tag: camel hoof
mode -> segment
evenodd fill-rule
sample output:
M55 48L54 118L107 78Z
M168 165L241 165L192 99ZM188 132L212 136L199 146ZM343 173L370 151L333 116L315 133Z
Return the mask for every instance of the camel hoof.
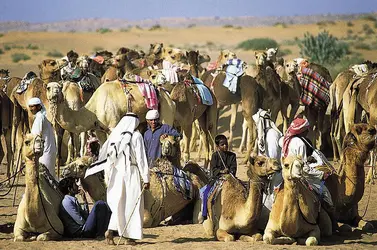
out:
M21 242L25 241L25 238L21 235L17 236L14 237L14 242Z
M307 247L308 246L313 246L318 245L318 240L314 237L308 237L305 243Z
M113 233L113 231L109 230L108 229L105 233L105 238L106 240L108 245L115 245Z
M39 241L48 241L49 239L49 237L45 234L42 234L38 235L38 236L36 240Z
M224 242L230 242L235 240L233 235L229 235L224 237Z
M268 235L264 234L263 239L263 240L265 244L269 244L272 245L274 241L274 237L273 239L272 235Z

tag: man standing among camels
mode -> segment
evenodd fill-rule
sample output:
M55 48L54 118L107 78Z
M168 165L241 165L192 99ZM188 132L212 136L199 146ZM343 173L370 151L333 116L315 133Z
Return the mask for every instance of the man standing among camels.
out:
M181 134L176 130L172 127L166 124L161 124L159 118L159 114L158 110L149 110L146 115L146 119L148 124L148 128L144 135L144 141L149 165L151 168L151 163L156 159L161 157L161 150L160 139L166 138L166 136L170 135L181 138Z
M43 155L39 158L39 162L45 166L49 171L52 176L56 179L55 169L56 153L57 153L56 144L54 133L51 123L47 119L46 115L46 111L40 99L36 97L28 99L28 105L31 112L35 117L31 130L31 134L38 135L42 137L43 143Z

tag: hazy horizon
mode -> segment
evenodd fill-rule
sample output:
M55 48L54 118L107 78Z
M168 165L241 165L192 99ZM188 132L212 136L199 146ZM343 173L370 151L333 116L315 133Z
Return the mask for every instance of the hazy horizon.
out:
M63 0L48 1L42 0L15 0L2 3L0 10L0 21L24 21L34 23L55 22L94 18L102 18L125 19L131 21L135 21L147 19L174 18L222 17L256 16L256 17L279 16L300 16L315 15L338 14L355 14L377 12L377 7L376 0L363 0L359 1L343 0L320 0L299 4L298 0L286 0L282 1L270 0L192 0L188 1L176 0L146 0L133 2L129 0Z

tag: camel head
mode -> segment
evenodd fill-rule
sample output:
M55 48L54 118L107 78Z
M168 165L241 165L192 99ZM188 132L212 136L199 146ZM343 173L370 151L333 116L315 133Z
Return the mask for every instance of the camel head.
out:
M255 51L256 64L257 66L261 66L265 64L267 61L267 55L265 51Z
M177 48L162 48L162 58L172 63L172 64L177 63L186 63L187 59L186 56L183 52L183 51Z
M186 51L186 55L188 64L193 65L198 65L199 63L199 51Z
M163 45L163 43L153 43L155 44L150 44L149 55L158 55L162 53Z
M63 178L70 177L79 178L83 178L85 175L86 170L88 169L93 162L93 157L88 156L85 156L78 158L74 161L64 167L63 167L61 175Z
M57 82L49 82L47 85L46 89L46 93L47 99L50 103L60 103L64 100L62 87L63 88L62 84L61 84Z
M217 60L217 64L219 65L223 65L224 64L229 60L233 59L237 59L237 57L235 53L229 50L221 50L220 54Z
M88 55L81 55L83 56L79 56L77 60L77 66L83 70L87 72L89 71L90 60L91 60Z
M281 166L279 164L277 160L263 156L256 156L252 155L249 159L250 164L249 167L247 174L249 178L253 178L257 177L261 178L265 178L280 170L281 170Z
M33 160L40 157L43 153L43 141L41 137L41 136L28 133L29 134L26 134L24 138L23 147L22 152L23 150L23 156L28 159Z
M301 180L303 177L303 171L304 163L301 157L297 156L289 156L284 158L282 158L282 174L284 181L284 182Z
M343 143L343 150L348 147L351 146L355 146L359 149L368 151L374 148L376 143L376 129L372 126L368 124L362 123L358 124L354 124L351 128L350 132L345 136Z
M116 68L123 68L126 64L126 62L130 60L128 60L127 54L119 54L121 55L117 55L113 58L112 62L112 65Z
M165 157L179 157L180 148L179 139L178 139L171 135L168 135L168 136L162 139L162 138L160 139L162 156Z
M202 53L200 55L199 53L198 59L198 63L199 65L206 62L210 62L211 60L211 58L208 54Z
M9 70L1 69L0 70L0 79L4 78L8 78L10 75L8 74L10 74Z
M62 58L63 59L56 59L58 60L50 59L46 59L42 61L42 63L38 65L38 67L40 71L40 75L42 79L42 80L54 78L60 78L60 69L61 69L67 65L68 63L66 59Z
M147 75L149 76L149 80L151 81L154 86L164 85L167 81L166 77L162 72L161 70L159 70L151 69L147 71Z
M285 62L285 70L288 75L292 74L296 74L298 71L298 65L296 61L292 60Z
M276 62L277 60L277 58L278 48L268 48L270 49L266 49L267 61Z

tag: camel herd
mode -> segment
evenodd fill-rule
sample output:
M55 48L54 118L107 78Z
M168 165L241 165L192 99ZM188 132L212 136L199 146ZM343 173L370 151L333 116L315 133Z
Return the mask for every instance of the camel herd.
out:
M101 144L127 111L139 114L141 124L145 121L145 115L148 109L138 84L144 82L156 88L162 122L180 128L184 136L182 145L170 138L160 142L167 153L155 163L152 169L151 188L145 195L144 227L157 226L165 219L190 206L194 223L203 223L204 231L222 241L231 241L239 238L248 241L263 240L271 244L290 242L305 238L304 244L317 245L321 235L330 236L333 229L326 211L319 209L320 201L314 197L304 198L312 195L302 181L303 162L297 158L284 158L281 166L274 160L259 156L250 158L256 136L256 127L252 117L260 108L271 111L271 118L275 121L281 115L283 133L296 115L306 116L312 126L313 138L318 148L323 148L326 143L331 144L335 160L340 159L340 171L327 179L326 183L333 197L337 197L336 211L340 222L351 225L369 229L371 224L362 220L356 209L364 191L364 177L363 166L373 148L375 136L374 96L377 91L374 84L377 72L375 63L366 62L369 71L360 73L352 67L341 73L333 81L327 69L320 65L305 61L305 66L317 72L332 84L330 88L330 104L326 110L300 105L301 88L298 76L302 59L287 61L276 57L277 49L255 52L255 65L242 64L244 74L237 79L237 93L232 93L223 85L228 60L237 58L236 54L228 50L221 51L212 68L205 68L202 64L211 61L208 55L166 47L162 43L151 44L149 54L121 47L115 55L107 51L96 52L96 57L80 56L76 64L84 74L88 74L94 89L88 92L82 89L80 83L61 80L60 70L67 65L66 59L46 59L39 64L39 77L35 78L22 93L16 92L22 78L11 77L8 70L0 69L0 98L1 132L6 142L8 178L19 169L12 169L22 158L25 162L26 197L20 205L15 228L15 240L22 240L26 237L25 232L40 232L37 241L60 238L60 221L53 213L60 194L50 191L47 183L39 183L37 176L44 170L36 164L39 152L34 148L38 139L26 134L32 123L33 117L26 105L28 98L39 97L46 108L48 118L55 128L59 155L56 165L59 173L62 159L61 152L63 134L66 130L70 135L69 153L62 175L80 178L84 188L94 200L106 199L106 186L100 176L82 177L94 159L85 155L85 143L88 131L94 132ZM199 135L204 151L204 168L208 165L214 144L213 139L217 132L219 111L226 106L231 106L232 111L229 132L229 142L231 146L238 104L242 106L244 125L243 142L247 140L247 152L244 162L248 162L249 189L231 175L223 177L221 190L215 192L208 200L208 218L202 218L199 191L208 181L205 171L196 164L190 161L193 143ZM263 212L263 192L270 174L282 170L285 187L277 192L276 200L269 216ZM181 149L183 161L190 162L183 168L192 182L192 197L187 201L175 187L172 172L175 166L181 168ZM213 102L210 106L200 101L195 83L195 78L200 78L210 92ZM53 206L46 215L47 222L42 220L36 225L32 215L39 212L44 203ZM55 230L47 229L43 223L53 224ZM371 125L352 124L365 120ZM4 151L1 147L0 161L4 156ZM295 195L300 197L296 202Z

